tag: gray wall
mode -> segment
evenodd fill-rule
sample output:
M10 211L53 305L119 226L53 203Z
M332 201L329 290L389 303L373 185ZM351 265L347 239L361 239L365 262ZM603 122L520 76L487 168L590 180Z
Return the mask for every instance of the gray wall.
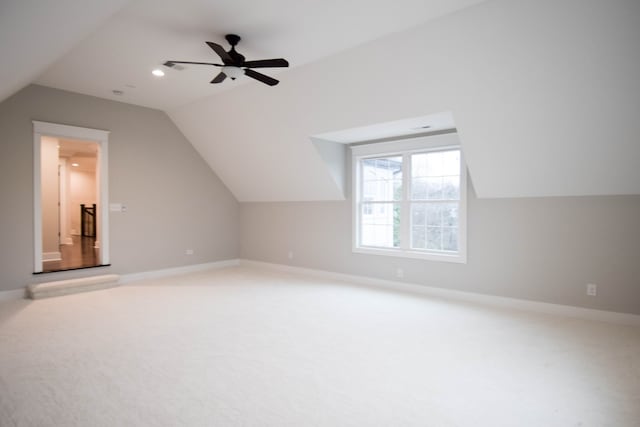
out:
M498 199L478 199L470 182L468 204L468 261L467 265L351 253L351 201L325 202L241 203L241 257L249 259L413 283L478 293L621 312L640 314L640 196ZM595 298L586 296L586 283L597 283L598 294ZM404 268L404 279L396 279L396 268ZM294 259L288 260L288 251L293 251Z
M160 111L68 92L32 85L0 103L0 138L2 150L0 157L0 235L2 239L0 262L0 291L20 288L30 283L74 277L91 273L131 273L236 258L239 253L239 207L235 198L201 158L165 113ZM73 272L33 275L33 120L65 124L111 131L109 141L109 201L127 204L127 213L110 213L111 267ZM185 249L194 249L194 255L185 256Z

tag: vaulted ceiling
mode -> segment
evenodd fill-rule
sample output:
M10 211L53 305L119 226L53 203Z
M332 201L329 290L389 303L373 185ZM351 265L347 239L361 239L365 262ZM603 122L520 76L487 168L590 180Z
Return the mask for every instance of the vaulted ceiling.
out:
M242 38L237 49L249 59L285 57L295 68L394 32L401 31L429 20L476 3L481 0L402 0L395 2L380 0L334 0L312 1L286 0L134 0L129 2L88 36L81 39L69 52L62 56L36 80L39 84L159 109L174 108L253 81L246 79L214 85L208 83L218 72L218 68L189 65L181 71L164 68L167 75L159 80L149 73L169 59L205 62L220 62L219 58L204 42L212 41L228 47L223 35L237 32ZM264 70L268 74L277 75L280 70ZM124 95L113 95L113 89L123 91Z
M410 123L417 118L453 117L476 191L480 197L523 197L610 194L640 194L640 120L640 49L640 3L635 0L591 1L432 0L299 2L294 0L150 1L63 0L48 9L34 0L3 2L0 17L1 51L6 62L14 66L1 69L0 100L31 82L164 110L240 201L337 200L345 197L329 159L341 159L328 153L341 151L342 136L379 128L381 123ZM237 32L244 37L238 49L250 59L286 57L292 66L289 70L264 70L282 81L278 86L269 87L248 79L209 85L216 69L193 66L181 71L169 70L162 80L149 73L168 59L206 61L216 60L205 39L223 44L223 34Z

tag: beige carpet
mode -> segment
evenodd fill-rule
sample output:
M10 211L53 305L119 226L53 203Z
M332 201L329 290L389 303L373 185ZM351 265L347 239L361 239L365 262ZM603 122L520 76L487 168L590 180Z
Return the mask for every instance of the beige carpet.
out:
M13 301L0 304L0 426L14 426L536 426L640 426L640 329L622 326L490 308L246 268L231 268L93 292L37 301Z

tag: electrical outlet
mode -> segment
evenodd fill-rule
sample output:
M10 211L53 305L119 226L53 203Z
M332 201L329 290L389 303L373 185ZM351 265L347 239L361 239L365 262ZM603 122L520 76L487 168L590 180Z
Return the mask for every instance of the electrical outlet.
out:
M596 284L588 283L587 286L586 292L588 296L596 296L597 294L597 286Z
M294 256L293 251L289 251L288 254L288 259L291 260L292 260Z
M397 268L396 271L396 277L399 278L403 278L404 276L404 272L402 268Z
M185 252L186 255L192 255L194 254L194 250L192 249L186 249Z

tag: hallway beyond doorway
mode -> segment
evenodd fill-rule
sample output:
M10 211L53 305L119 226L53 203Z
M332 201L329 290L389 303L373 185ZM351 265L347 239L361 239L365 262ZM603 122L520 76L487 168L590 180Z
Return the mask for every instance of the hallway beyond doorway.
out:
M87 237L74 235L72 237L73 245L60 245L61 261L51 261L43 262L43 272L49 272L69 270L100 266L99 253L99 249L94 248L96 237Z

